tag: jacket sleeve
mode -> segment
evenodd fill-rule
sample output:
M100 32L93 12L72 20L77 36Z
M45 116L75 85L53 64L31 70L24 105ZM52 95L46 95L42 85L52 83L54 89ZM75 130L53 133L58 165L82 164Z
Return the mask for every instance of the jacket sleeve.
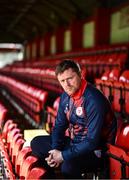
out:
M93 98L90 98L89 102L87 102L85 110L87 115L86 114L87 120L87 128L88 130L86 135L84 139L80 143L71 145L67 150L62 151L63 158L66 160L68 160L90 152L98 148L99 142L99 140L103 123L105 115L104 105L102 106L103 103L101 102L95 102Z
M53 127L52 138L52 148L55 149L61 150L63 148L64 144L64 142L65 132L68 127L68 121L66 117L66 114L64 112L64 106L62 102L63 101L63 97L62 99L61 97L59 107L56 119L54 129Z

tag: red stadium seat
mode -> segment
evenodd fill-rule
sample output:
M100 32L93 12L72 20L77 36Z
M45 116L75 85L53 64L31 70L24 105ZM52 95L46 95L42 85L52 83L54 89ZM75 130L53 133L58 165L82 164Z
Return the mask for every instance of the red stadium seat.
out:
M8 132L7 137L7 144L9 150L10 146L10 145L13 140L14 136L18 133L20 133L20 129L16 127L17 128L14 128L10 131Z
M114 91L113 86L113 82L109 80L105 81L103 81L102 86L104 95L108 98L112 105L114 98L114 93L113 89Z
M22 167L23 162L27 157L31 155L32 151L31 147L27 146L29 147L25 146L27 147L23 147L21 150L20 152L19 150L19 152L16 159L15 166L15 171L17 174L18 176L20 172L20 167Z
M108 98L111 103L112 104L114 100L114 90L113 85L114 87L114 82L117 82L119 79L120 73L120 69L116 68L112 69L108 75L108 79L102 82L104 83L102 83L103 91L104 95ZM105 79L106 79L106 78L104 75Z
M17 156L19 152L19 150L20 152L25 142L26 141L21 138L20 139L18 139L14 145L14 147L12 147L12 156L11 157L13 165L15 164L15 161Z
M126 164L128 164L129 166L129 158L128 154L129 150L129 124L125 123L121 125L120 129L118 129L119 133L117 133L115 145L108 144L108 152L107 152L109 156L110 170L110 178L113 179L121 179L127 178L127 174L126 171L128 172L129 169L128 166L126 168Z
M125 154L123 154L123 158L126 166L125 172L126 176L126 179L129 179L129 152Z
M47 109L47 119L46 128L47 132L51 133L53 126L54 128L55 120L57 113L59 105L60 97L59 97L54 101L53 106L53 107L48 106Z
M32 168L35 167L36 167L38 160L38 158L33 156L28 156L23 162L23 163L20 169L20 179L26 179L27 175Z
M114 82L113 87L113 97L114 99L112 104L113 108L116 112L122 113L123 110L124 112L124 104L125 100L124 89L124 84L121 82L116 82L118 81Z
M101 77L101 80L105 80L104 81L109 79L110 70L106 70L108 71L105 71Z
M33 168L29 171L27 175L26 180L33 179L35 178L37 180L41 179L45 179L46 171L46 170L40 167L35 167Z
M110 145L108 145L108 149L109 161L109 167L110 179L118 179L125 178L125 176L126 175L122 174L122 169L121 171L122 165L121 163L123 159L123 154L125 154L125 151L123 149L116 146Z
M125 83L124 85L125 89L124 87L125 95L125 112L128 117L129 113L129 83Z
M115 68L111 70L109 74L109 80L112 81L118 81L120 76L120 69L119 68Z
M122 74L119 79L119 81L127 83L129 83L129 70L125 70Z
M4 125L3 129L2 130L2 135L3 139L7 140L8 126L13 123L13 120L7 120L5 124Z
M127 70L123 72L119 78L119 82L114 82L114 88L113 86L114 92L114 99L113 106L115 111L120 112L125 112L125 99L126 101L125 96L125 84L129 82L129 70Z
M117 146L128 152L129 152L129 124L123 124L123 126L122 126L119 134L116 138L116 143L115 141L116 146Z
M14 135L12 139L12 141L10 141L10 145L9 152L10 156L12 156L12 149L14 148L15 144L18 139L23 139L23 134L19 133L18 133Z

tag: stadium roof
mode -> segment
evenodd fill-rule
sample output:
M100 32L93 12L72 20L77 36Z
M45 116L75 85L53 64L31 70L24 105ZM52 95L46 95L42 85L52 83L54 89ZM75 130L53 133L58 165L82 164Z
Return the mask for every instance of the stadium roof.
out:
M60 26L66 26L71 22L74 20L79 19L84 19L92 15L96 7L104 7L109 8L120 4L127 1L128 0L0 0L0 43L23 43L30 39L34 38L38 35L42 35L49 31L54 31Z

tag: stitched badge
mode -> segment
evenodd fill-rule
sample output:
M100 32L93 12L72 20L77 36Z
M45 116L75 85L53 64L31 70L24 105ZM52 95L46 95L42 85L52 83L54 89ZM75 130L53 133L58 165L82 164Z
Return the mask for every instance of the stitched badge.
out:
M83 108L81 107L77 107L76 110L76 114L77 116L81 116L83 113Z

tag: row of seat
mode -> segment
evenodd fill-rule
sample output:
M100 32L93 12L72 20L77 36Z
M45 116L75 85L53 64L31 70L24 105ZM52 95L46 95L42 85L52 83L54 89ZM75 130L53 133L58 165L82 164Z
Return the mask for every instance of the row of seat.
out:
M26 82L32 84L41 88L47 89L61 94L62 90L59 85L57 80L56 79L54 69L59 62L60 62L62 58L57 57L57 59L47 59L47 63L46 65L46 61L26 62L22 63L22 66L19 66L11 65L1 69L0 72L1 74L8 75L12 77L15 77L21 80L22 79ZM88 55L78 55L73 58L76 61L81 65L82 69L86 70L85 76L90 82L94 82L95 77L100 77L105 70L110 70L114 68L123 68L127 59L127 52L122 51L120 52L100 53L96 53ZM68 57L72 58L72 55Z
M0 84L9 91L10 94L15 98L16 102L18 102L25 112L29 113L29 114L33 119L36 123L40 123L41 117L41 113L42 113L46 103L47 102L48 92L44 90L40 89L25 83L23 83L13 78L7 77L9 76L0 75Z
M62 92L62 89L59 84L55 75L55 70L51 68L46 68L48 69L42 68L22 68L24 67L17 68L13 67L9 73L12 78L15 77L21 81L25 80L23 81L30 84L31 84L40 88L46 89L51 91L56 92L59 94ZM82 68L82 74L85 79L86 73L86 69L84 68ZM4 69L4 74L8 75L8 71L5 71Z
M1 172L4 180L5 179L27 179L25 180L34 179L45 179L46 175L46 170L42 167L39 166L38 162L38 158L33 156L31 153L32 153L31 147L29 146L24 146L25 142L23 135L18 127L18 125L11 120L7 120L4 125L0 137L0 152L1 168Z
M129 70L126 70L122 72L121 71L120 69L114 69L111 71L106 71L101 78L102 79L96 79L96 87L101 90L104 94L110 101L114 110L115 111L122 114L123 116L124 114L127 118L128 120L129 110L129 106L128 102L129 98Z

